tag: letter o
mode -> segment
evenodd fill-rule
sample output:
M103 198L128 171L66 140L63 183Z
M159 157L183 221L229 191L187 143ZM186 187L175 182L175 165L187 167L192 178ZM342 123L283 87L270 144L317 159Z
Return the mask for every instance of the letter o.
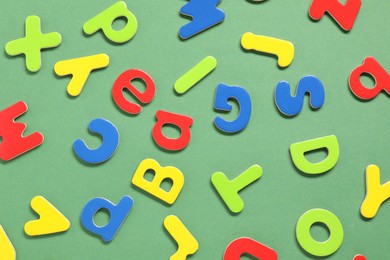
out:
M343 241L344 233L342 225L339 219L332 212L322 209L311 209L303 214L298 221L296 227L296 238L301 247L307 252L315 256L327 256L332 254L338 250L341 245ZM310 229L312 225L319 222L326 225L330 232L330 236L326 241L322 242L317 241L313 239L310 233Z

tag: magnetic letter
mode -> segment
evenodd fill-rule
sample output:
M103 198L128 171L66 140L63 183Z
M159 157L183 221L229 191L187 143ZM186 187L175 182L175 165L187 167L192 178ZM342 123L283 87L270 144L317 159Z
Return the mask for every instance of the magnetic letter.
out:
M141 70L135 69L131 69L122 73L116 80L113 86L112 91L112 96L117 106L127 113L132 114L139 114L141 111L141 106L137 104L129 102L125 97L123 93L123 90L127 89L134 97L144 104L150 103L154 97L156 88L153 79L145 72ZM137 88L132 85L131 81L135 79L141 79L145 84L146 88L144 93L140 92Z
M28 108L26 102L20 101L1 111L0 112L0 136L2 137L2 141L0 143L0 159L7 161L11 160L20 155L28 151L37 147L43 143L44 137L40 132L36 132L28 136L24 137L22 135L26 128L26 124L13 121L18 117L27 112Z
M25 24L25 36L26 37L11 41L6 44L5 49L6 53L11 56L16 56L21 54L25 55L26 68L31 72L36 72L40 70L41 66L41 49L54 48L61 44L62 38L60 34L56 32L42 34L41 29L41 19L37 16L27 16Z
M390 75L386 71L374 58L369 56L365 58L362 65L355 68L351 73L349 79L349 85L352 92L359 98L365 100L371 99L377 96L382 90L389 94L390 94ZM375 86L372 88L367 88L360 82L360 77L365 74L371 75L375 81Z
M250 238L243 237L235 240L230 243L226 249L224 255L224 260L240 260L241 255L248 254L258 259L271 260L278 260L277 252L271 248L268 247Z
M153 128L152 133L154 140L159 146L167 150L177 151L185 148L188 144L190 140L191 135L190 128L192 126L193 120L192 118L184 115L176 114L161 110L158 110L156 114L157 121ZM163 134L162 129L164 125L174 125L179 128L181 133L180 137L173 139L167 137Z
M177 198L184 184L184 176L180 170L172 166L162 167L158 164L158 162L152 159L146 159L141 162L136 171L132 179L132 183L136 186L142 189L163 201L169 204L173 204ZM172 188L168 191L163 190L160 186L165 179L172 179ZM149 170L153 170L155 174L153 181L147 181L144 177L145 173Z
M390 181L385 183L386 184L381 185L380 180L380 170L378 166L374 165L369 165L366 169L366 196L361 206L360 212L363 217L367 218L371 218L375 217L382 203L390 197Z
M339 219L332 212L322 209L313 209L304 213L300 218L297 223L296 228L296 238L299 244L304 250L312 255L321 257L330 255L334 253L338 250L341 245L343 241L344 233L342 225ZM313 239L310 233L310 229L312 225L319 222L322 223L329 229L330 236L326 241L322 242L317 241Z
M292 62L294 57L294 45L288 41L266 36L252 34L254 33L247 32L242 35L241 41L241 45L244 49L249 50L254 50L256 51L274 55L278 57L278 61L277 62L279 67L285 67L289 66Z
M70 227L70 223L68 219L57 209L47 200L41 196L37 196L32 199L30 204L32 209L40 216L38 220L34 220L30 221L25 224L24 229L25 233L30 236L35 236L44 235L62 232L67 231Z
M328 136L300 142L292 144L290 147L290 154L294 164L299 170L307 174L321 174L326 172L333 168L336 164L338 160L339 156L339 147L337 137L333 135ZM328 153L327 157L323 160L317 163L312 163L308 161L305 157L305 153L322 148L326 149Z
M211 180L213 185L223 200L231 211L235 213L238 213L242 211L244 207L244 202L238 194L239 190L240 191L250 184L258 179L262 176L262 168L258 165L253 165L231 181L221 172L216 172L212 175Z
M89 201L84 207L81 214L81 221L84 228L93 233L101 237L104 242L110 242L114 237L123 223L133 206L134 200L129 196L124 196L117 205L114 204L110 201L104 198L95 198ZM106 209L109 213L110 218L108 222L105 226L98 226L94 223L93 219L98 210Z
M0 226L0 259L7 260L15 260L16 258L16 253L14 248L5 231L1 225Z
M302 109L304 101L305 94L308 93L310 94L310 106L315 109L321 108L324 103L325 99L325 92L324 87L319 79L314 76L304 76L299 82L296 90L296 94L293 96L290 95L290 85L287 81L282 81L277 84L275 91L275 102L280 112L288 116L294 116L300 113Z
M217 64L217 60L212 56L207 56L201 61L182 76L175 82L174 89L177 93L182 94L186 92L196 84L210 73L216 68Z
M88 127L89 131L93 133L97 133L102 136L103 141L100 147L93 150L89 148L83 140L79 139L75 141L73 145L73 149L77 156L82 160L88 163L95 164L101 163L109 159L113 155L117 148L119 141L119 134L117 129L114 124L107 120L102 118L96 118L89 123Z
M224 20L225 16L224 12L216 7L221 0L191 0L181 8L180 11L181 14L187 16L192 17L193 20L180 28L179 35L182 39L187 39L211 27L220 23Z
M59 76L73 75L67 87L67 91L69 95L74 96L78 96L81 92L91 72L94 70L107 67L109 63L109 56L105 54L99 54L95 55L89 56L67 60L60 61L55 64L54 69L55 73Z
M132 39L135 34L137 30L138 24L136 18L133 13L128 10L125 2L119 1L99 14L88 21L83 25L83 29L86 34L91 35L101 29L106 37L113 42L118 43L124 43ZM126 18L126 25L122 29L118 30L113 29L112 25L117 18Z
M177 243L178 245L178 249L175 254L170 257L170 260L181 260L186 259L188 255L193 254L198 250L199 246L197 241L180 220L177 216L170 215L165 218L164 222L164 226Z
M214 120L214 123L218 129L224 132L231 133L236 133L242 131L248 124L250 119L252 106L250 96L248 92L244 88L236 86L230 86L223 84L219 84L217 88L216 93L214 104L214 109L224 111L232 111L232 106L228 103L229 99L233 99L237 101L240 111L237 117L234 121L226 121L221 117L217 116Z
M346 0L346 4L342 4L339 0L313 0L309 10L309 14L311 18L318 21L324 16L325 12L328 12L334 19L344 30L349 31L351 30L353 26L359 11L362 4L362 0Z

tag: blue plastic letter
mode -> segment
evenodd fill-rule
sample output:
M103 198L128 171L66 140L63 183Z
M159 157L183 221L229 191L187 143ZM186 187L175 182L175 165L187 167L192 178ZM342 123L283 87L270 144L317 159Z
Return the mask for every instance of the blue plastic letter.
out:
M134 203L133 199L129 196L124 196L117 205L104 198L95 198L89 201L84 207L81 214L81 221L84 228L91 232L100 236L104 242L110 242L114 237L127 216L132 208ZM109 211L110 218L108 223L104 226L98 226L94 223L93 219L96 213L101 209L105 209Z
M247 125L250 119L251 113L251 101L249 93L245 89L241 87L235 86L230 86L223 84L219 84L217 88L214 105L214 110L231 111L232 107L228 102L229 99L235 99L239 106L240 111L238 117L233 121L226 121L222 118L218 116L213 120L217 128L224 132L231 133L236 133L243 130Z
M296 96L291 96L290 91L290 85L287 81L282 81L277 84L275 91L275 102L280 112L288 116L294 116L298 114L302 109L304 101L305 94L308 93L310 94L310 106L315 109L319 109L324 104L325 98L325 92L324 87L320 80L317 77L308 75L304 77L299 81L296 92Z
M191 37L223 21L225 17L225 13L216 7L221 0L190 0L190 2L184 5L180 10L181 14L192 17L193 20L180 28L179 35L182 39L186 39Z
M101 135L103 139L103 141L100 147L94 150L90 149L83 140L79 139L74 142L73 147L74 151L79 158L84 161L92 164L96 164L101 163L109 159L113 154L116 150L119 142L119 134L117 129L114 124L107 120L100 118L96 118L89 123L88 129L93 133L97 133Z

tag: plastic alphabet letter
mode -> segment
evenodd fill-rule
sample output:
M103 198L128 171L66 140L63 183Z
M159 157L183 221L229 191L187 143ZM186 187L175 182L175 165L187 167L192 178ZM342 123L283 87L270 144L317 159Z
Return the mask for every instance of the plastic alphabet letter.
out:
M307 174L321 174L326 172L333 168L336 164L338 160L339 156L339 147L337 138L334 134L329 136L327 136L301 142L295 143L290 146L290 151L291 157L295 166L301 171ZM308 161L305 157L305 153L322 148L326 149L328 153L327 157L323 160L317 163L312 163Z
M253 50L264 53L276 55L278 58L277 62L279 67L285 67L289 66L292 62L294 57L294 46L291 42L271 37L260 35L256 35L252 33L248 32L242 35L241 41L241 45L244 49L249 50Z
M88 35L92 35L101 29L106 37L111 41L117 43L124 43L128 41L133 38L137 30L138 26L137 20L133 13L127 9L127 4L123 1L119 1L91 19L84 24L83 27L84 32ZM126 18L126 25L122 29L118 30L113 29L112 25L117 18Z
M236 239L229 244L225 251L223 260L240 260L241 255L248 254L258 259L273 260L277 260L278 258L277 252L271 248L264 245L250 238L243 237Z
M177 198L184 184L184 176L180 170L172 166L162 167L158 164L158 162L152 159L144 159L139 165L132 179L132 183L136 186L142 189L163 201L169 204L173 204ZM172 188L168 191L163 190L160 186L164 179L172 179ZM145 173L149 170L153 170L155 174L153 181L147 181L144 177Z
M294 116L300 113L302 109L304 101L305 94L308 93L310 94L310 106L315 109L321 108L324 103L325 99L325 93L324 86L318 78L314 76L304 76L299 82L297 87L295 96L290 96L290 85L287 81L282 81L277 84L275 91L275 102L280 112L288 116Z
M132 208L134 203L133 199L129 196L124 196L117 205L113 204L112 202L104 198L95 198L89 201L84 207L81 214L81 221L84 228L93 233L101 237L104 242L108 242L112 241L121 226ZM98 210L106 209L109 213L110 218L108 222L105 226L98 226L94 223L93 219Z
M210 73L215 69L217 65L217 61L214 57L210 56L208 56L205 58L187 72L182 76L175 82L174 89L177 93L182 94L186 92L196 84Z
M219 84L217 88L216 93L214 104L214 110L231 111L233 107L228 103L229 99L235 99L239 106L240 111L239 114L235 120L230 122L225 120L219 116L215 118L214 123L218 129L224 132L231 133L236 133L242 131L246 127L249 122L251 114L252 105L251 104L251 99L249 94L244 88L236 86L230 86L223 84Z
M177 216L170 215L165 218L164 222L164 226L177 243L178 245L178 249L175 254L170 257L170 260L181 260L186 259L188 255L193 254L198 250L199 246L197 241L180 220Z
M102 136L103 141L100 147L93 150L89 148L83 140L79 139L75 141L73 145L73 149L77 156L82 160L88 163L95 164L101 163L109 159L113 155L117 148L119 141L119 134L117 129L114 124L107 120L102 118L96 118L89 123L88 127L89 131L93 133L97 133Z
M70 223L68 219L57 209L48 201L44 197L40 196L35 196L31 201L31 208L41 217L37 220L30 221L25 224L24 229L25 233L30 236L35 236L44 235L62 232L67 231L70 227Z
M380 180L380 170L378 166L374 165L369 165L366 169L366 196L361 206L360 212L363 217L367 218L371 218L375 217L382 203L390 197L390 181L385 183L386 184L381 185Z
M26 128L26 124L19 122L13 121L18 117L27 112L28 108L26 103L24 101L20 101L1 111L0 112L0 135L2 138L0 145L0 159L7 161L11 160L20 155L28 151L37 147L43 143L44 139L43 135L39 131L25 137L21 136Z
M192 118L184 115L176 114L161 110L158 110L156 114L157 121L153 128L152 133L154 140L159 146L167 150L176 151L184 149L190 141L191 134L190 129L191 125L192 127L193 120ZM162 129L164 125L173 125L177 126L180 130L181 134L178 138L172 139L167 137L163 134Z
M95 55L89 56L67 60L60 61L55 64L54 69L55 73L59 76L72 75L72 78L69 83L67 87L67 91L69 95L74 96L78 96L81 92L90 74L94 70L104 68L108 66L109 62L109 56L105 54L99 54Z
M344 233L342 225L339 219L331 212L324 209L320 209L312 209L304 213L300 218L297 223L296 228L296 238L299 244L304 250L312 255L321 257L328 256L336 252L342 244L344 236ZM314 240L310 233L310 229L312 225L319 222L325 224L328 229L330 234L329 238L325 241L321 242Z
M155 94L156 89L155 84L152 78L145 72L141 70L137 69L131 69L122 73L116 80L113 86L112 91L112 96L117 106L127 113L132 114L139 114L141 111L141 106L130 102L126 99L123 93L123 90L126 89L137 99L144 104L150 103L153 99ZM135 79L141 79L145 84L146 88L144 93L140 92L137 88L132 85L131 81Z
M340 0L313 0L310 7L309 12L310 17L314 20L320 20L324 15L327 11L334 19L344 30L349 31L351 30L353 26L359 11L362 4L362 0L346 0L345 4L340 3Z
M7 260L15 260L16 258L16 252L14 248L5 231L1 225L0 226L0 259Z
M366 57L362 65L359 66L352 71L349 78L349 85L352 92L359 98L365 100L371 99L375 97L383 90L388 94L390 94L390 75L386 71L374 58L369 56L370 57ZM375 81L375 86L372 88L367 88L360 82L360 77L365 74L371 75Z
M229 209L234 213L238 213L242 211L244 207L244 202L238 194L238 192L250 184L258 179L262 176L262 168L258 165L253 165L231 181L221 172L216 172L211 176L211 181L213 185Z
M224 20L225 16L224 12L216 7L221 0L191 0L186 4L179 10L182 15L188 16L193 18L193 20L187 24L181 27L179 31L179 36L183 39L187 39L211 27L220 23Z
M11 56L16 56L21 54L25 55L26 68L31 72L36 72L40 70L41 66L41 49L54 48L61 44L62 38L60 34L56 32L42 34L41 29L41 22L39 16L27 16L25 24L25 36L26 37L11 41L6 44L5 49L6 53Z

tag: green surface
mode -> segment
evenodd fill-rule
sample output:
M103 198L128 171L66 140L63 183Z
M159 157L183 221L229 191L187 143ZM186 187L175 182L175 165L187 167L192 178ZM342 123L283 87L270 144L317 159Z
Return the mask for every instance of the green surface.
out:
M112 44L100 33L88 36L82 32L83 24L116 1L89 0L47 1L40 0L12 1L1 0L0 45L4 47L7 42L24 36L24 21L27 16L36 15L41 18L42 32L59 32L64 40L58 48L42 51L42 69L34 75L26 71L24 57L0 56L1 110L22 99L28 103L29 110L20 120L27 123L27 134L40 130L45 136L45 141L39 148L0 166L0 221L14 245L19 259L168 259L176 250L176 244L163 228L163 219L170 214L177 215L199 242L199 251L189 259L209 260L221 259L227 244L241 236L250 237L276 250L281 260L313 259L301 250L295 239L295 225L302 214L311 208L323 208L332 212L340 219L344 230L344 240L339 250L327 259L352 259L355 254L361 253L371 260L388 258L390 251L388 244L389 234L390 203L385 201L374 219L368 221L360 218L359 209L365 195L364 169L370 164L377 164L381 170L382 183L390 179L389 140L389 123L386 116L390 114L389 96L381 94L370 102L359 102L348 89L347 80L352 69L361 64L365 57L372 55L390 72L389 0L364 1L352 32L345 33L328 15L318 22L312 22L308 15L310 1L282 1L270 0L256 5L244 0L224 1L218 6L227 14L222 23L186 41L179 40L178 31L188 20L181 17L179 10L187 1L125 1L138 22L138 31L132 40L122 45ZM129 195L135 200L135 206L112 242L105 244L85 231L80 224L81 209L91 198L102 196L116 203L125 195ZM129 182L139 163L150 156L164 166L171 165L180 169L185 176L185 185L175 204L170 208L132 186ZM212 110L217 83L243 86L251 95L253 106L251 119L246 129L235 135L222 135L213 125L213 119L220 114ZM306 177L295 169L288 154L291 143L336 134L340 147L339 161L331 171L316 177ZM154 79L157 89L155 99L137 116L128 116L118 110L111 99L111 88L116 78L128 68L138 68L145 71ZM307 102L299 115L291 119L281 116L274 103L274 89L279 80L286 80L294 87L304 75L316 75L326 87L326 102L319 111L311 111ZM116 125L120 133L120 144L114 156L107 162L97 166L83 165L73 154L72 143L82 137L93 148L99 145L100 139L87 133L88 122L97 117L106 118ZM191 143L182 152L170 153L158 148L150 137L158 109L193 116ZM67 97L66 88L70 78L57 78L52 68L57 61L106 52L110 57L110 65L105 69L93 72L78 98ZM264 168L262 178L239 193L245 203L245 209L237 215L231 215L213 188L210 179L213 172L221 171L231 180L254 163ZM29 209L30 200L37 195L43 195L70 220L72 225L69 231L58 235L30 238L23 233L23 225L37 216ZM286 69L278 69L275 57L243 51L240 46L241 35L246 31L292 41L295 46L294 62ZM216 69L183 96L177 96L173 89L175 81L192 66L210 54L219 61ZM313 161L325 158L322 152L308 156ZM235 117L236 111L223 116L228 120ZM314 237L321 236L321 229L313 229ZM106 216L99 213L98 218L104 222Z

